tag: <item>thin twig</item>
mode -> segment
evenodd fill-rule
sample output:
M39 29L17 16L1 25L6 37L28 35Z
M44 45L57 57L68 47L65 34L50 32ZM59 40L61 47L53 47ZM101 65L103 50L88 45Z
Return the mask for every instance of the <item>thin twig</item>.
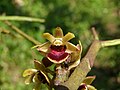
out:
M8 21L5 21L5 24L12 28L12 29L27 39L33 43L37 45L37 44L41 44L41 43L28 35L20 30L20 29L13 25Z
M95 40L99 40L98 34L97 33L95 29L95 27L91 27L93 28L91 29Z
M30 17L18 16L0 16L0 20L2 21L7 20L19 21L23 21L36 22L44 23L46 21L44 19L34 18Z

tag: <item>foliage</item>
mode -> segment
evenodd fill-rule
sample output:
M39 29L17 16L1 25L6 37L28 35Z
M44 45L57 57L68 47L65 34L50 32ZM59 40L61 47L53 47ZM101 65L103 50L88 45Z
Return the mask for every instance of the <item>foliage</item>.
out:
M45 42L45 41L42 36L43 32L48 32L52 33L54 28L58 27L59 26L63 29L65 34L69 31L69 32L73 32L77 37L76 38L71 41L76 44L80 38L83 45L83 51L82 56L84 55L87 49L90 44L92 39L91 34L89 29L93 26L95 26L98 31L97 31L99 34L101 39L107 39L120 38L120 30L119 32L120 27L119 23L120 19L120 1L118 0L112 1L114 0L62 0L64 1L58 0L30 0L32 1L24 0L1 0L0 5L0 11L1 15L8 15L29 16L39 18L44 18L46 22L45 23L27 22L13 22L15 21L11 22L29 35L33 37L37 40L41 42ZM0 32L4 29L11 31L9 32L11 33L7 34L0 33L0 78L0 89L5 90L19 90L23 89L24 90L32 88L28 86L25 86L22 79L22 75L21 75L24 69L29 68L31 67L32 59L36 58L40 60L42 57L36 51L34 54L34 51L30 49L33 45L33 44L26 40L18 34L10 29L6 25L1 22L0 23ZM98 90L108 90L106 89L113 90L117 90L120 88L119 83L120 85L120 75L119 71L120 71L119 65L120 61L119 59L120 51L120 46L114 46L116 47L111 47L102 49L99 53L95 64L93 69L90 74L95 75L97 75L94 84Z

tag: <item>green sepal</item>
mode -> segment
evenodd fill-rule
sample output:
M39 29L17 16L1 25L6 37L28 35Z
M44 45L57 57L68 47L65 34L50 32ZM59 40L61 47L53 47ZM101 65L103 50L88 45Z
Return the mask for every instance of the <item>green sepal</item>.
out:
M25 77L36 73L38 71L35 69L26 69L23 73L23 77Z
M63 32L61 28L59 27L58 26L55 30L54 35L56 38L62 38L63 36Z
M97 90L94 86L90 85L87 85L88 89L89 90Z
M49 33L44 33L43 36L45 38L51 42L52 43L55 39L55 37Z
M30 84L32 81L34 75L29 75L31 76L26 77L25 82L25 84Z
M89 85L93 82L96 77L97 76L89 76L85 78L83 82L84 83L88 85Z
M64 43L70 40L75 37L73 33L68 32L62 39Z
M40 62L36 60L34 60L34 65L36 69L40 71L44 71L45 70L45 66Z

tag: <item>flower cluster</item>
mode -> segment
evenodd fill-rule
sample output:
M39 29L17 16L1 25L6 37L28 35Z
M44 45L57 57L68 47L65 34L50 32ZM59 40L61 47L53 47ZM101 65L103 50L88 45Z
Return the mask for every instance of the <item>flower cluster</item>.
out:
M50 84L51 79L49 78L48 73L52 74L52 71L48 70L50 69L45 68L45 66L40 62L36 60L34 60L34 64L35 68L33 69L28 69L23 72L23 77L26 77L25 84L30 84L32 82L36 83L35 84L35 86L33 90L39 90L40 86L41 83L45 83Z
M69 42L69 40L73 39L75 37L74 34L69 32L64 36L63 33L62 29L59 27L58 26L55 30L54 35L52 35L49 33L44 33L43 36L44 38L48 40L48 41L40 45L37 45L32 48L37 48L37 50L45 57L42 60L42 62L35 60L34 61L35 69L28 69L24 71L23 76L23 77L27 77L27 79L25 81L26 84L29 84L30 82L34 82L36 86L35 86L34 90L38 90L39 87L40 89L40 84L43 83L47 83L50 89L51 88L55 85L59 85L64 82L67 81L71 73L71 71L74 71L74 68L78 66L79 65L82 51L82 46L80 41L79 40L79 44L75 45ZM94 78L86 78L81 85L80 84L79 90L88 90L90 86L91 87L93 87L87 84L90 84L93 79ZM51 71L48 67L52 65L53 65L54 63L55 67L54 71ZM93 90L95 90L94 88Z

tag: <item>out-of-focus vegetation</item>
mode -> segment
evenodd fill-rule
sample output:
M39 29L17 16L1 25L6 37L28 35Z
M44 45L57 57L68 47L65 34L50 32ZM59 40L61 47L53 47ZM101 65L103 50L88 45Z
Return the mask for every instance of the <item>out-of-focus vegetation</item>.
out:
M60 26L63 30L65 34L68 32L73 32L76 36L77 37L70 42L72 42L76 44L80 38L83 45L83 53L82 55L83 57L92 40L92 35L90 29L93 25L96 28L101 40L104 40L120 38L120 1L118 0L1 0L0 3L0 14L3 15L10 15L27 16L45 19L45 23L25 22L20 22L12 21L12 24L16 26L26 33L42 43L46 41L42 37L43 32L48 32L52 33L54 29L58 26ZM27 68L32 68L33 66L33 59L39 59L39 60L43 57L39 55L39 53L34 50L30 49L33 45L33 44L15 32L1 21L0 22L0 90L32 90L32 85L26 86L22 77L22 75L23 71ZM99 52L95 62L94 67L90 73L88 74L92 75L96 75L97 78L93 84L99 90L120 90L120 45L117 46L104 48ZM3 29L11 31L7 34L1 33Z

